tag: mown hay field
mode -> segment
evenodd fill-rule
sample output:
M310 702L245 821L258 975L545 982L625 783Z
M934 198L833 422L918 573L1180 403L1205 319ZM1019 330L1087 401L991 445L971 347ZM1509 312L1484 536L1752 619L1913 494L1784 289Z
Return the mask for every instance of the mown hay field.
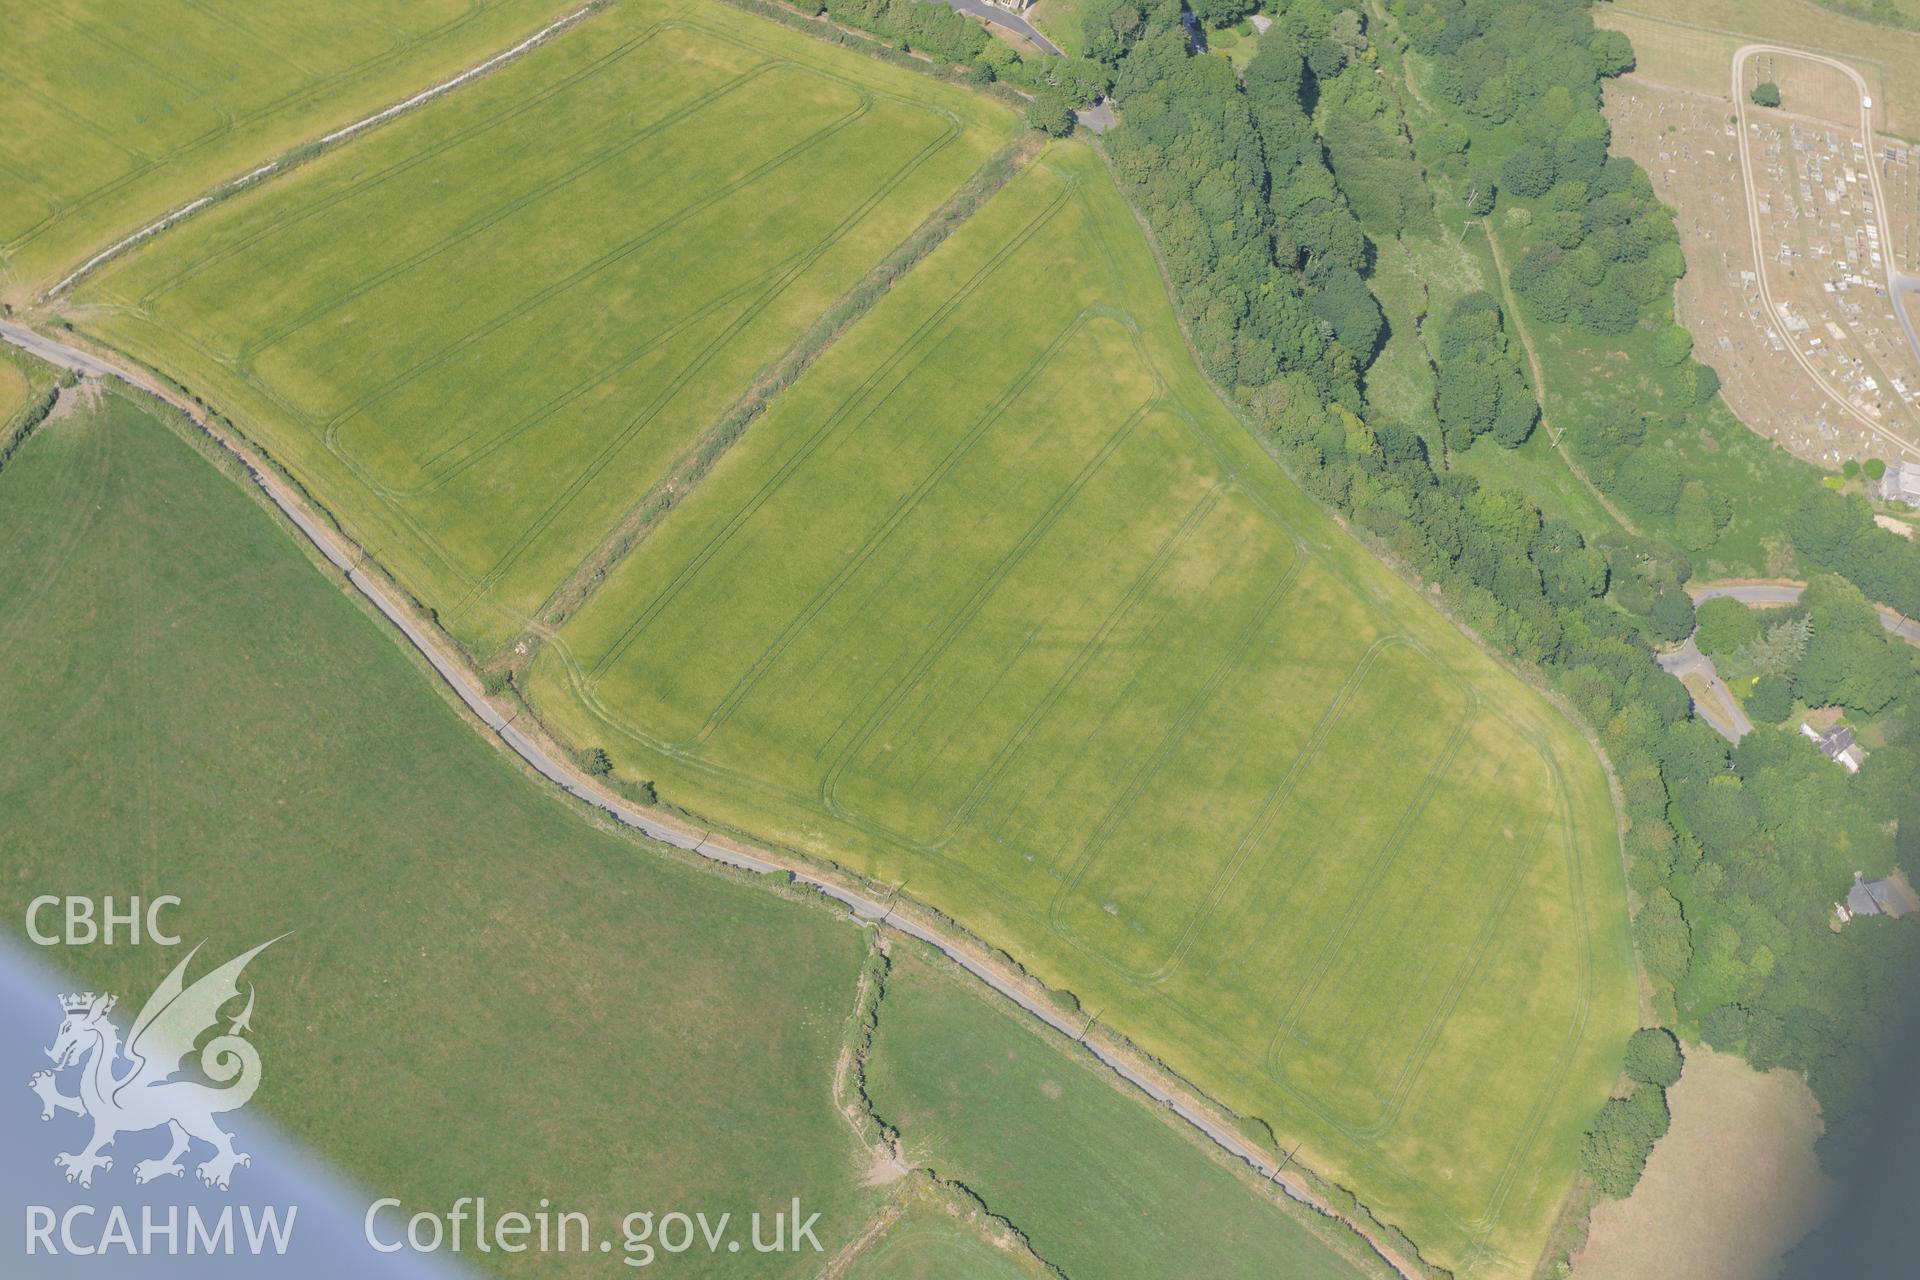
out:
M562 0L378 0L346 7L312 0L263 8L235 0L148 0L135 4L90 0L0 0L0 93L7 105L6 128L0 131L0 292L17 301L50 284L83 257L287 147L371 113L483 60L580 5Z
M479 82L202 215L107 270L79 291L88 329L205 394L301 479L456 637L483 653L514 640L557 586L766 365L957 188L1011 135L1009 111L712 5L681 18L666 6L628 3L601 12Z
M1818 1104L1802 1077L1782 1067L1759 1073L1742 1059L1689 1044L1682 1079L1668 1093L1673 1126L1655 1148L1641 1180L1627 1200L1602 1202L1595 1211L1586 1244L1574 1263L1571 1280L1635 1280L1653 1274L1684 1275L1702 1280L1741 1280L1783 1273L1784 1256L1828 1216L1839 1190L1822 1170L1815 1144L1823 1132Z
M1604 1093L1634 1011L1619 861L1606 783L1593 754L1568 726L1362 551L1292 488L1200 380L1182 344L1147 246L1095 154L1067 143L1026 170L824 356L540 651L529 686L534 705L567 740L604 746L624 773L707 815L849 864L955 916L1243 1113L1264 1118L1310 1163L1353 1186L1443 1259L1471 1271L1525 1266L1572 1166L1579 1130Z

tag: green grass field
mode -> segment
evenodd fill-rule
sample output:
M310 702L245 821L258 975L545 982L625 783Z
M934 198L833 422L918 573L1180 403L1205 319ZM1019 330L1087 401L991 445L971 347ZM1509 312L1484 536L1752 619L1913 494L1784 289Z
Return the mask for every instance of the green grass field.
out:
M47 401L47 397L56 384L57 374L53 368L9 346L0 346L0 468L4 468L11 453Z
M86 327L210 396L298 476L456 637L483 654L515 640L551 593L697 437L830 303L900 242L1010 136L1012 116L1001 107L715 6L621 3L480 82L197 218L105 272L81 290Z
M28 403L31 388L26 374L11 358L0 358L0 430L4 429Z
M1518 1274L1531 1265L1636 1010L1614 820L1601 766L1572 727L1382 568L1285 479L1198 376L1139 228L1092 151L1064 143L1027 168L821 356L538 650L528 694L555 731L698 814L857 868L949 913L1278 1138L1463 1274ZM273 455L459 639L482 656L545 632L531 621L755 376L1012 136L1012 115L986 101L706 3L692 10L623 2L488 78L167 232L82 286L74 323L191 386Z
M858 1251L835 1280L1046 1280L1054 1274L1016 1239L988 1221L984 1211L965 1202L962 1192L934 1187L924 1175L915 1175L914 1184L901 1194L901 1211ZM1086 1220L1081 1230L1090 1235L1100 1230L1099 1224ZM981 1114L993 1112L997 1105L990 1100Z
M972 1190L993 1211L1020 1225L1038 1255L1068 1275L1140 1280L1186 1275L1222 1279L1283 1276L1291 1280L1342 1280L1392 1274L1356 1235L1281 1196L1134 1094L1084 1051L1035 1025L1009 1021L978 994L901 946L880 1014L867 1085L880 1117L899 1127L911 1159Z
M156 0L130 5L91 0L53 4L0 0L0 81L7 104L7 127L0 131L0 294L15 302L46 286L92 252L288 147L389 105L512 45L577 5L558 0L380 0L346 9L312 0L274 6L270 15L236 0Z
M828 913L690 866L593 821L476 734L414 655L307 555L240 477L225 474L139 405L116 393L44 425L0 475L0 633L12 657L0 675L0 717L31 750L0 755L0 840L16 941L27 898L43 891L183 898L169 922L219 957L292 929L248 970L260 980L255 1025L266 1063L260 1108L367 1192L442 1211L459 1195L484 1194L502 1210L547 1198L607 1225L632 1208L774 1209L796 1194L821 1213L822 1254L739 1264L673 1259L701 1274L814 1275L832 1258L847 1280L1036 1278L1043 1268L962 1195L935 1189L922 1174L883 1186L837 1108L834 1065L847 1033L867 936ZM1097 1154L1098 1193L1194 1175L1227 1239L1254 1239L1281 1274L1307 1275L1326 1247L1134 1100L1098 1083L1065 1042L1026 1030L1026 1017L934 961L913 959L887 984L888 1058L904 1066L953 1057L954 1043L1018 1047L1022 1069L1071 1090L1058 1115L1114 1135ZM120 946L62 949L78 980L132 999L155 983L180 953ZM1063 1213L1059 1202L1034 1204L1051 1246L1074 1258L1137 1239L1145 1224ZM503 1274L606 1274L606 1258L493 1256L476 1260ZM964 1102L985 1135L1020 1121L989 1088ZM952 1107L905 1134L910 1148L946 1149Z
M1591 752L1569 728L1334 528L1273 466L1198 380L1134 221L1091 151L1060 145L1003 191L814 366L540 653L530 696L564 738L607 747L624 775L655 779L671 801L856 867L956 916L1244 1113L1260 1116L1449 1263L1492 1270L1529 1263L1634 1012L1617 849L1605 782Z
M179 895L178 931L220 959L291 929L248 970L259 981L255 1026L266 1067L257 1106L372 1193L443 1211L460 1194L531 1210L542 1195L613 1227L630 1208L772 1209L796 1194L822 1213L820 1236L830 1255L870 1217L880 1193L860 1185L860 1155L833 1102L831 1078L866 944L828 914L666 859L627 836L599 829L462 721L419 660L312 565L260 503L135 405L113 394L102 409L69 414L37 431L0 478L0 635L9 658L0 671L0 826L8 929L18 940L28 898L41 893ZM130 1011L180 955L153 946L60 948L85 984L120 992ZM547 1256L537 1274L608 1275L606 1258ZM739 1273L811 1275L805 1256L784 1272L762 1257Z
M1039 0L1025 16L1031 23L1061 49L1072 55L1085 56L1085 41L1082 30L1082 0Z

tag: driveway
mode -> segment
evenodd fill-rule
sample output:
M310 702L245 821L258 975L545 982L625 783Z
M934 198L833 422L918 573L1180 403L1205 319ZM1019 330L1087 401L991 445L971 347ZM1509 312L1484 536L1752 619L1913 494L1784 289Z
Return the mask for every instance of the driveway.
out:
M1695 677L1704 682L1708 696L1703 698L1689 688L1696 711L1707 724L1722 736L1736 744L1754 728L1729 689L1719 677L1713 662L1697 648L1691 635L1683 644L1670 651L1656 652L1656 661L1661 668L1677 678Z
M1709 696L1704 700L1690 690L1697 713L1717 732L1735 744L1754 727L1718 674L1714 662L1700 651L1691 635L1683 644L1669 651L1656 651L1656 661L1661 668L1681 679L1691 675L1704 682ZM1687 589L1697 606L1709 599L1731 598L1752 607L1784 607L1796 603L1805 591L1805 584L1786 580L1764 581L1726 581L1690 584ZM1920 648L1920 624L1884 607L1875 605L1883 627L1898 638Z
M1095 133L1102 133L1116 126L1119 121L1110 102L1101 102L1092 106L1075 109L1072 113L1077 124Z
M1031 41L1047 55L1056 57L1065 56L1063 52L1023 18L985 0L942 0L954 9L1014 32Z

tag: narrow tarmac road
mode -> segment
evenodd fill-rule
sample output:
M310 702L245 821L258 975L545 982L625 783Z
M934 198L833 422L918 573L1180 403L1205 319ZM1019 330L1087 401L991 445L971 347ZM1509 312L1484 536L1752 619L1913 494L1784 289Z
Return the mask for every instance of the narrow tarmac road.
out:
M1663 670L1683 680L1691 674L1704 682L1710 696L1703 699L1688 688L1696 710L1707 724L1723 737L1736 744L1753 729L1753 725L1719 675L1713 661L1698 649L1691 635L1683 644L1672 650L1656 653L1656 662Z
M180 411L241 462L272 503L417 650L473 714L510 749L544 778L643 836L727 866L760 874L781 874L845 906L859 920L898 931L926 943L1033 1017L1086 1048L1109 1069L1181 1119L1228 1154L1242 1161L1291 1199L1347 1226L1405 1280L1415 1280L1423 1273L1416 1262L1400 1256L1309 1188L1301 1177L1229 1127L1225 1108L1176 1085L1147 1063L1113 1046L1088 1037L1093 1021L1066 1014L1028 989L1013 973L969 943L909 916L897 915L893 904L822 878L805 864L692 827L672 816L635 807L555 757L492 704L469 674L377 579L356 567L357 549L306 508L299 497L244 446L213 424L196 404L140 372L12 322L0 321L0 339L64 368L95 376L112 377L156 396Z
M1756 607L1783 606L1796 603L1806 588L1806 583L1783 579L1771 580L1727 580L1690 584L1687 589L1697 605L1708 599L1719 597L1731 598ZM1905 642L1920 648L1920 621L1910 619L1883 605L1874 604L1884 629Z
M1694 697L1694 705L1704 722L1735 745L1754 727L1720 676L1713 660L1700 651L1691 635L1683 644L1671 650L1655 652L1657 664L1680 679L1693 674L1705 683L1710 698ZM1691 584L1687 588L1697 607L1709 599L1730 598L1752 607L1785 607L1798 602L1807 584L1784 579L1763 581L1728 580ZM1884 606L1874 605L1883 627L1894 636L1920 648L1920 624Z
M954 9L1014 32L1032 42L1047 55L1057 57L1065 56L1062 50L1023 18L986 0L941 0Z

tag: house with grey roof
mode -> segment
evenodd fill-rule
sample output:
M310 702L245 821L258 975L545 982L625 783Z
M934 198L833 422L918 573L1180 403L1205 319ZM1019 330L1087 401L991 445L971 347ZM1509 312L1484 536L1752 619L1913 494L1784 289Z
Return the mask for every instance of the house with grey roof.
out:
M1866 758L1866 753L1856 742L1850 728L1843 725L1836 725L1823 733L1804 721L1799 728L1802 735L1813 741L1828 758L1839 764L1850 773L1857 773Z
M1844 902L1835 904L1835 912L1838 920L1842 925L1855 917L1885 915L1895 919L1920 909L1920 897L1897 867L1887 878L1868 881L1859 870L1854 873L1854 882Z
M1920 506L1920 463L1900 462L1888 465L1881 482L1881 497L1887 501L1902 501L1915 506Z

